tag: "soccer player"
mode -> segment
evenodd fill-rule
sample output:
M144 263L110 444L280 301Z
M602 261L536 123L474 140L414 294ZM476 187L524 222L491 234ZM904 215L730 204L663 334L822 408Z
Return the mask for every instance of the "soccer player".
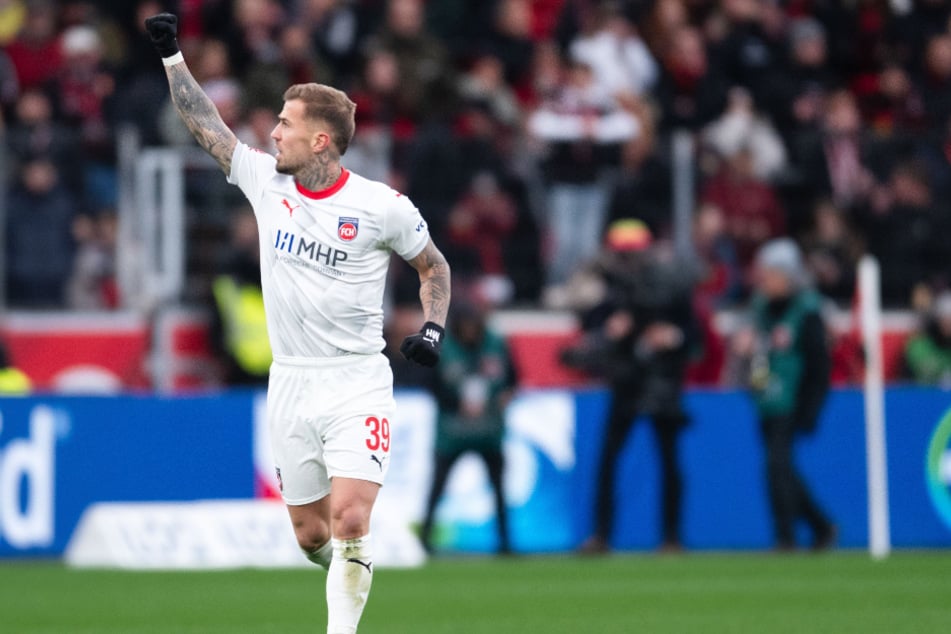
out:
M373 578L369 528L372 508L389 466L390 424L394 414L391 369L382 353L382 300L390 253L395 251L419 272L421 301L426 322L419 333L408 337L400 347L404 357L430 367L438 362L450 296L450 271L445 259L429 237L426 223L408 199L387 186L353 174L339 164L354 133L354 103L340 90L314 83L290 86L272 136L278 151L274 157L240 144L191 74L177 45L177 17L164 13L146 19L146 29L166 68L173 104L200 145L218 162L232 184L238 185L254 207L260 236L262 281L269 337L274 356L268 385L267 416L278 479L299 544L311 561L327 568L328 634L355 633Z

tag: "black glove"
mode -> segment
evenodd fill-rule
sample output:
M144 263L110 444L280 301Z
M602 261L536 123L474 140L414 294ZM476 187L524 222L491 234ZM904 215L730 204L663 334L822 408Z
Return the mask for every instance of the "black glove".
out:
M432 322L426 322L418 333L405 338L400 347L401 354L407 359L424 366L431 367L438 364L444 331L442 327Z
M160 55L164 58L171 57L180 51L177 40L177 17L169 13L162 13L157 15L150 17L145 20L145 26L151 41Z

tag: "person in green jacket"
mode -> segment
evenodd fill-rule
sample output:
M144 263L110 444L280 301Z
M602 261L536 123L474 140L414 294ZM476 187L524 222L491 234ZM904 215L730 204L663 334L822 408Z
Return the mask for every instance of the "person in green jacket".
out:
M472 452L480 456L486 465L495 500L498 535L498 549L500 553L511 553L511 547L502 482L504 469L503 444L505 411L516 385L514 366L504 339L487 328L483 313L471 303L457 302L452 309L449 328L443 343L440 363L436 369L433 390L438 408L433 479L421 532L422 542L428 551L432 551L432 534L435 510L453 465L464 454Z
M946 291L935 297L922 329L907 340L904 350L904 376L919 384L926 385L951 386L951 292Z
M796 467L793 452L796 435L815 431L830 385L830 358L826 342L826 332L821 313L821 297L812 289L798 246L791 239L778 239L766 243L757 254L755 264L755 290L751 305L749 326L738 334L734 342L736 353L749 361L749 386L758 411L766 455L766 472L777 547L783 551L795 549L795 523L803 518L812 529L814 549L825 549L834 545L837 530L813 497Z

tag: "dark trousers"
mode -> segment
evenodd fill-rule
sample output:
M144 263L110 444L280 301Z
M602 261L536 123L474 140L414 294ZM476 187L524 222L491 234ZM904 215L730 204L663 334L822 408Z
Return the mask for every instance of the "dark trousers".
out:
M792 547L795 542L795 522L805 518L817 537L831 529L829 521L811 495L796 467L793 456L793 450L796 428L794 420L790 417L769 417L760 421L766 453L766 475L777 543L781 547Z
M614 392L612 400L602 454L596 503L596 535L606 541L610 540L614 520L615 486L616 467L619 455L638 417L639 412L633 399ZM660 456L662 490L661 529L662 539L665 544L675 545L680 543L680 522L683 481L678 462L678 445L679 435L686 418L681 414L655 415L651 417Z
M435 468L424 520L421 532L422 541L427 550L431 549L431 539L435 510L453 466L460 457L469 451L477 453L483 460L487 468L490 483L494 493L497 521L499 551L505 553L510 552L507 515L503 491L502 477L504 468L502 449L465 449L447 453L437 453L435 457Z

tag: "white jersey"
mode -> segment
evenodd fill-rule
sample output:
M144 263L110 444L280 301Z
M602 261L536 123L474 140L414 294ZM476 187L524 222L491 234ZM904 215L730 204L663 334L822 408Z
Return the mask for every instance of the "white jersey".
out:
M415 206L404 196L384 184L369 180L345 170L335 185L317 193L301 187L290 175L277 173L275 158L238 142L233 155L228 183L238 185L251 203L257 220L260 240L262 285L271 348L275 357L322 358L351 354L376 354L384 348L382 303L390 254L394 252L409 260L421 252L429 240L428 227Z

